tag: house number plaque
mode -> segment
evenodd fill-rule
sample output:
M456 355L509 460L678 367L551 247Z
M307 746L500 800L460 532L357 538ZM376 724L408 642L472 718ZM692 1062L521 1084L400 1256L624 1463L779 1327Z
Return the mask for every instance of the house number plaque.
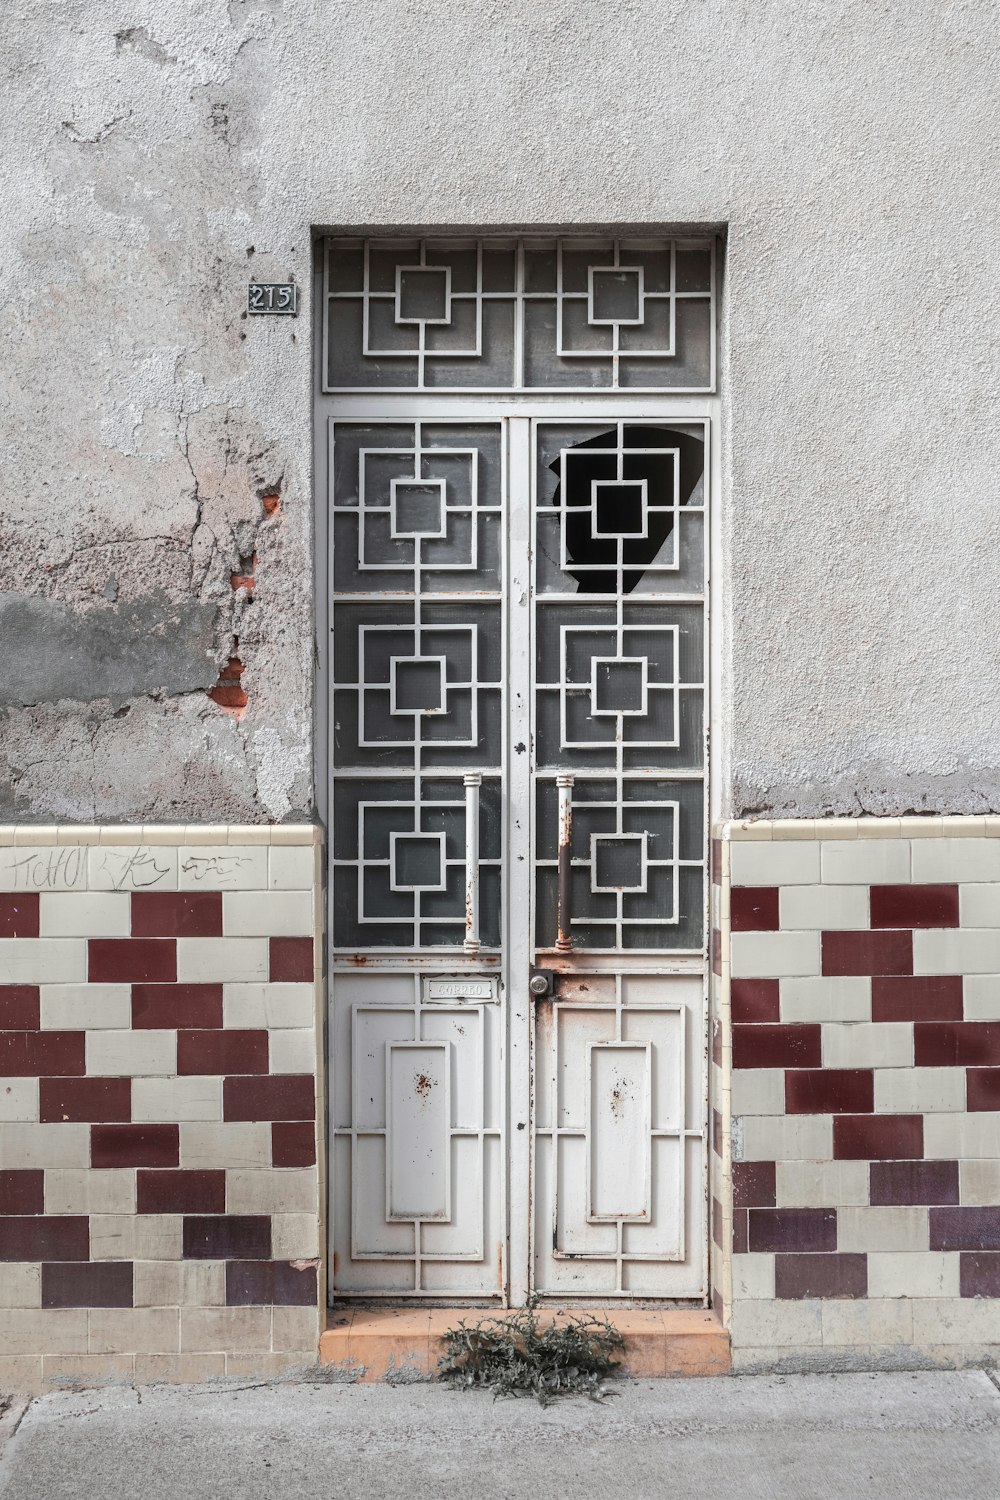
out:
M248 314L253 315L297 315L297 284L271 284L251 283L248 288Z

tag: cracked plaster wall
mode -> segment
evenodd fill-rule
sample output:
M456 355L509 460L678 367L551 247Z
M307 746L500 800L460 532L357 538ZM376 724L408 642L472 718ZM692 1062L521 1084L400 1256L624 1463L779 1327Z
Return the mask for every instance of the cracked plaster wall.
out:
M380 0L8 0L0 17L4 159L0 165L5 503L0 511L0 592L28 597L37 629L2 634L0 658L17 663L0 712L0 817L27 820L269 820L311 811L310 232L314 225L659 223L728 224L723 524L719 611L724 681L716 713L724 810L800 814L1000 808L998 654L997 362L996 82L1000 45L993 7L963 0L805 0L797 5L737 0ZM305 306L298 321L242 319L248 277L300 282ZM204 691L238 648L249 704L243 713L224 712ZM255 598L229 581L257 553ZM55 663L51 647L68 629L75 649Z

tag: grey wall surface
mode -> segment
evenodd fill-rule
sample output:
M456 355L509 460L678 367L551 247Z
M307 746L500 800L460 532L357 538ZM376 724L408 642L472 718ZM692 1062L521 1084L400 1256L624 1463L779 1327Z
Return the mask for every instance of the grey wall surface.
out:
M312 226L648 223L726 224L724 568L719 590L725 680L717 707L726 811L795 814L1000 809L998 400L997 10L990 0L684 0L100 0L7 0L0 18L0 162L5 500L0 512L0 672L0 818L23 820L283 819L313 807L309 288ZM302 283L304 317L247 322L241 317L249 277ZM232 654L245 663L246 712L225 712L205 692ZM229 581L257 553L255 599Z

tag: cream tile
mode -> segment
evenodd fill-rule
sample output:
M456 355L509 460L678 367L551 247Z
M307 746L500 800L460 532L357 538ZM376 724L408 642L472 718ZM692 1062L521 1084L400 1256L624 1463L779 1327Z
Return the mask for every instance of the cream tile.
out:
M270 1072L275 1073L316 1073L319 1061L317 1037L314 1028L304 1028L295 1030L272 1030L269 1037L270 1057Z
M926 1252L929 1248L929 1210L923 1206L859 1207L841 1206L838 1213L838 1249L847 1252Z
M832 1156L832 1117L827 1115L785 1116L770 1119L753 1116L739 1117L742 1134L742 1156L737 1155L734 1142L733 1160L818 1161L829 1160Z
M130 896L124 892L105 892L76 891L67 893L42 893L39 904L41 938L64 937L128 937L131 930Z
M132 1087L132 1117L135 1122L222 1121L222 1079L218 1075L201 1076L153 1078L135 1078Z
M40 992L41 1029L70 1030L111 1029L125 1031L129 1029L131 1021L131 987L127 984L74 984L70 985L42 985Z
M271 1166L271 1125L262 1122L242 1123L225 1122L212 1124L180 1123L180 1164L183 1169L211 1169Z
M223 992L224 1000L224 1023L226 1027L239 1028L295 1029L314 1028L317 1005L315 984L311 983L269 983L225 984Z
M915 974L1000 974L1000 929L973 929L964 927L957 929L935 929L915 930L913 934L913 958ZM991 842L990 847L1000 852L1000 840Z
M0 1123L0 1163L16 1162L19 1168L76 1167L90 1166L90 1128L87 1124L61 1123L42 1124Z
M181 938L177 940L177 982L247 982L268 979L269 947L267 938L231 938Z
M847 1205L867 1205L869 1198L869 1169L867 1161L780 1161L776 1162L776 1204L780 1207L839 1207Z
M874 1074L875 1092L875 1108L877 1112L894 1113L956 1112L965 1109L966 1091L966 1072L964 1068L903 1068L877 1069Z
M821 864L823 884L860 885L906 883L910 881L910 846L908 841L858 839L852 842L836 841L822 844Z
M179 1313L177 1308L118 1308L114 1309L91 1309L89 1315L89 1348L91 1353L115 1353L124 1350L147 1353L176 1352L179 1346Z
M956 1253L926 1251L922 1253L871 1253L868 1257L868 1288L870 1297L906 1298L919 1299L959 1296L960 1256Z
M913 844L913 880L918 883L965 882L991 882L1000 879L1000 843L990 838L942 838L915 840Z
M101 846L90 850L88 858L88 877L90 889L94 891L177 890L177 849L159 845L149 846L136 844L130 841L127 845L109 847L102 842ZM130 830L134 840L136 830Z
M820 881L819 844L806 841L732 842L730 852L730 877L732 885L781 886L796 884L813 885Z
M274 936L311 936L313 932L315 905L313 893L307 890L281 891L232 891L223 893L223 930L226 937L255 938Z
M878 1345L896 1347L908 1345L912 1338L912 1313L910 1303L903 1299L870 1298L863 1300L824 1300L822 1304L823 1345L866 1346Z
M298 1169L250 1170L231 1170L227 1172L227 1212L234 1214L311 1214L315 1220L319 1212L319 1188L317 1168L311 1167Z
M929 1159L994 1158L1000 1156L1000 1113L975 1113L929 1114L924 1120L924 1156Z
M784 1070L773 1069L737 1069L732 1073L731 1106L733 1113L740 1116L758 1115L771 1116L783 1114L785 1109Z
M59 847L53 843L46 847L0 846L0 892L35 892L85 890L87 885L87 854L85 849Z
M45 1213L58 1215L87 1214L133 1214L136 1206L136 1171L130 1169L54 1169L46 1171L44 1181Z
M991 1206L1000 1205L1000 1161L988 1160L966 1160L959 1163L960 1179L960 1201L963 1206Z
M180 1259L182 1255L182 1217L178 1215L92 1215L90 1221L91 1259L95 1261L108 1260L153 1260Z
M0 1077L0 1122L37 1122L39 1117L39 1082L37 1077Z
M183 1352L269 1350L271 1334L271 1308L245 1306L241 1307L181 1308L181 1344Z
M87 976L87 942L83 939L73 938L21 939L0 939L0 973L7 984L47 984L84 982Z
M820 934L816 932L740 932L731 934L731 974L733 978L774 977L820 975Z
M911 1068L913 1061L913 1028L910 1022L885 1022L881 1023L824 1023L821 1030L823 1067L828 1068Z
M149 1076L176 1075L176 1031L151 1030L133 1031L98 1030L88 1033L86 1043L87 1073L94 1076L131 1076L137 1079Z
M733 1297L738 1300L751 1299L774 1299L774 1255L753 1253L751 1254L737 1254L733 1256Z
M783 978L780 983L780 1013L782 1022L871 1022L871 981L869 977L807 976Z
M39 1308L41 1301L41 1265L36 1262L15 1262L9 1261L4 1263L0 1280L0 1307L11 1308Z
M270 890L298 890L313 891L316 874L316 861L315 846L311 844L303 846L272 846L269 852L268 883Z
M779 893L780 926L782 930L858 930L869 926L869 889L867 885L817 885L782 886Z
M183 890L262 891L267 890L268 874L268 849L263 847L230 847L225 844L184 847L179 852L179 888Z

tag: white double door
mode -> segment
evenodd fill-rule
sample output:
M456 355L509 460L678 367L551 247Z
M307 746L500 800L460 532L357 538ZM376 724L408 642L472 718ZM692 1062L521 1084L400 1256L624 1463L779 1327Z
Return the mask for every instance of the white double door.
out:
M420 418L386 406L329 420L327 492L330 545L330 1280L333 1298L521 1303L531 1291L560 1300L699 1299L706 1293L705 1135L706 653L705 585L710 463L708 422L684 406L655 415L437 406L425 399Z

